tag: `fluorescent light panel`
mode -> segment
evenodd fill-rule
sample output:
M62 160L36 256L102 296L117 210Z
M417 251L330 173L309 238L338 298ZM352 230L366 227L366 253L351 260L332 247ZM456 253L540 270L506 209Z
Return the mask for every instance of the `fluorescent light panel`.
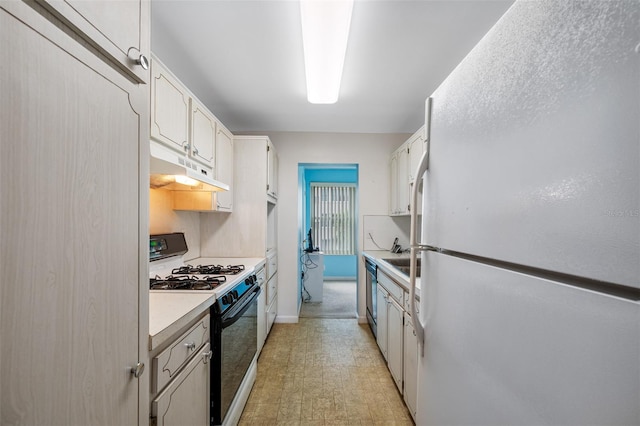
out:
M338 99L353 7L353 0L300 0L303 41L308 102L316 104L334 104Z

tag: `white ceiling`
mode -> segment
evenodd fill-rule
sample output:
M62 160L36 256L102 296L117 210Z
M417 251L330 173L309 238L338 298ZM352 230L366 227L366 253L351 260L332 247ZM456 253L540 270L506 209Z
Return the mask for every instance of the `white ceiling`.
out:
M307 103L301 35L299 4L292 0L212 0L152 0L152 50L232 132L253 131L351 132L366 133L411 133L424 123L424 101L512 4L512 0L454 0L442 1L420 0L355 0L339 101L332 105L315 105Z

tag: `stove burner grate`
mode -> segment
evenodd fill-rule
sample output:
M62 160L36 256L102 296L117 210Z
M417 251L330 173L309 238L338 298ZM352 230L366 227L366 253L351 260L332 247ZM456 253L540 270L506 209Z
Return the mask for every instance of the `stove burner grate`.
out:
M172 270L172 274L216 274L233 275L239 273L245 269L244 265L229 265L225 266L219 265L201 265L195 266L189 265L185 265Z
M157 277L150 279L150 290L212 290L218 286L226 282L226 276L209 276L201 277L197 276L181 275L175 276L171 275L165 278Z

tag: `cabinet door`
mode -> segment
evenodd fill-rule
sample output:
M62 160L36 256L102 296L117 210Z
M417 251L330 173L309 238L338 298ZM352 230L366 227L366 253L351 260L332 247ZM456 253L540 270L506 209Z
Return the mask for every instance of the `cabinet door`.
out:
M233 166L234 162L233 153L233 140L231 134L219 124L216 135L216 172L217 180L230 186L230 190L216 193L218 210L223 211L232 211L233 201L233 175L234 171Z
M416 179L415 172L416 172L423 154L424 142L423 131L418 133L408 142L408 152L409 156L408 171L408 180L411 184Z
M409 188L408 175L408 155L407 146L404 145L398 152L397 159L397 176L396 185L397 197L397 214L409 214Z
M404 379L404 385L403 396L406 404L414 420L416 415L417 391L417 372L418 344L416 335L410 316L405 312L404 323L404 371L403 375Z
M117 2L102 0L38 0L42 5L74 30L79 35L115 63L117 67L140 83L146 83L149 77L148 72L136 62L142 54L149 60L149 9L147 1L137 0L130 0Z
M190 98L185 88L180 83L159 61L152 59L151 107L151 137L180 152L188 151L190 104Z
M212 168L215 166L216 121L209 111L192 97L191 102L191 135L190 154L192 158Z
M267 144L267 194L275 199L277 198L277 155L273 146L270 140L268 140Z
M387 355L388 367L398 388L402 393L403 367L403 342L404 326L403 322L404 310L390 297L388 302L387 323Z
M152 403L151 415L156 418L157 426L208 425L210 419L209 414L210 398L209 400L210 366L211 348L208 342L198 355L193 358L184 369Z
M389 299L388 293L379 285L377 288L377 304L376 309L377 319L376 323L377 331L376 341L386 361L387 359L387 314L388 310L387 306Z
M0 62L3 68L0 83L0 139L3 145L0 160L0 189L2 252L0 267L2 274L0 370L2 375L2 406L0 424L138 424L139 397L149 389L139 381L148 379L148 372L136 380L130 370L148 352L138 345L148 339L146 307L148 290L139 286L144 263L142 235L147 234L146 211L141 209L148 199L148 185L138 185L148 173L144 167L148 154L148 86L135 84L22 2L0 2ZM113 3L116 14L121 3Z
M397 152L392 155L390 162L390 192L389 196L390 201L389 208L390 215L395 215L398 211L398 194L397 190L398 184L398 157Z
M267 310L267 335L269 334L272 327L275 321L275 319L277 315L277 295L275 295ZM277 280L277 274L272 277L270 281L273 280Z

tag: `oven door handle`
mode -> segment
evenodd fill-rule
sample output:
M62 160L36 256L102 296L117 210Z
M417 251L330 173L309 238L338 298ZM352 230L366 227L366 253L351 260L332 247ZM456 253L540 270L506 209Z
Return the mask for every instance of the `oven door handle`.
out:
M232 325L240 319L245 312L249 309L251 305L259 295L262 290L261 286L256 286L251 295L238 307L231 310L222 317L222 329L226 328Z

